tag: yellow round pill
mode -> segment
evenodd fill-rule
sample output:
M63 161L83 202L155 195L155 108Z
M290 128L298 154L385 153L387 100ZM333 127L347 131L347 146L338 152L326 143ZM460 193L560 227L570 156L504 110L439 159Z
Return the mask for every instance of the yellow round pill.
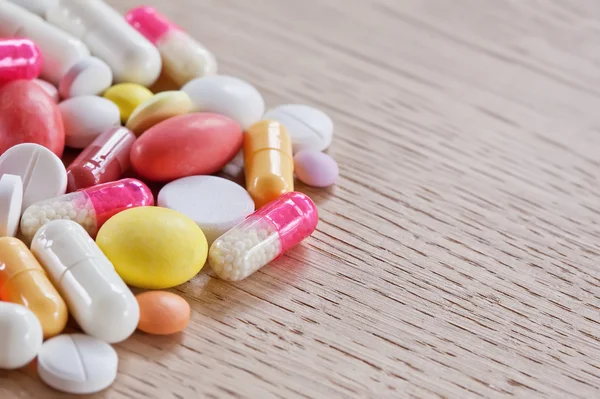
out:
M192 102L188 95L182 91L167 91L156 94L151 98L139 105L130 116L125 126L138 136L153 126L163 121L172 117L188 113L192 108Z
M207 241L202 231L193 220L178 212L170 209L157 207L139 207L126 210L115 215L102 226L97 235L96 242L114 266L116 271L126 283L132 286L147 289L165 289L181 284L189 280L199 272L206 262L208 249Z
M132 113L139 105L153 96L153 93L145 87L134 83L121 83L111 87L104 92L104 97L116 104L120 111L121 120L124 124L129 118Z

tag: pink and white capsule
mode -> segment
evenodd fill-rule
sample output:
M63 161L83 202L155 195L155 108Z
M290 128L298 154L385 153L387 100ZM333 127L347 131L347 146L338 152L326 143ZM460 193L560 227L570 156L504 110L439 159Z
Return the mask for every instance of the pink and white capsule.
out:
M51 221L61 219L66 219L74 221L81 225L91 237L95 237L99 228L111 217L117 213L130 208L144 206L152 206L155 200L149 188L139 180L128 178L98 185L33 204L26 209L21 219L21 230L26 240L30 241L40 228Z
M297 192L289 192L264 206L215 241L210 248L208 260L214 272L222 279L230 281L240 281L272 261L302 241L313 233L318 223L318 211L313 201L307 195Z
M42 54L38 46L32 41L28 39L16 39L0 39L0 84L14 80L23 79L31 80L36 78L40 75L43 63L43 59Z
M158 12L153 7L143 6L130 10L126 15L126 19L129 23L158 48L162 58L164 71L174 82L181 86L194 78L217 74L217 62L213 54L202 45Z

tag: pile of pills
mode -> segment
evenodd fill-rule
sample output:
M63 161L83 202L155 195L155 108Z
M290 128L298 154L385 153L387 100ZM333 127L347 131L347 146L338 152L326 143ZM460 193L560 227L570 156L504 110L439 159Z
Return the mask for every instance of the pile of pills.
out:
M318 210L309 196L294 190L295 178L308 185L324 187L334 184L339 174L337 163L324 152L332 142L333 122L323 111L304 105L283 105L267 110L260 92L245 80L218 74L218 62L210 51L150 6L134 8L122 16L101 0L0 0L0 337L0 369L21 368L36 358L39 378L57 390L77 394L95 393L111 385L117 376L118 356L110 344L124 341L136 331L161 335L182 332L189 322L191 310L185 298L164 290L191 280L207 263L219 278L230 281L243 280L310 236L318 224ZM162 73L180 89L153 93L151 88ZM66 168L61 158L66 147L82 151ZM212 173L236 174L244 171L245 187ZM83 333L63 333L70 315ZM156 200L150 187L162 184ZM146 290L134 297L130 287Z

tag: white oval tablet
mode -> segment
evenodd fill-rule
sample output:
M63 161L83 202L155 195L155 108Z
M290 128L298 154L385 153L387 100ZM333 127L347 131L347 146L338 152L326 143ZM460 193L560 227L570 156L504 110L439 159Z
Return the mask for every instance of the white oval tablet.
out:
M105 62L98 58L91 56L80 58L66 73L59 82L59 90L61 97L66 99L73 97L89 95L100 95L112 85L113 77L111 69Z
M214 176L191 176L176 180L166 185L160 190L157 202L158 206L165 207L182 213L196 222L205 235L209 245L220 236L254 212L254 202L246 190L239 185L226 179Z
M75 394L89 394L98 392L110 386L116 380L118 365L118 357L116 351L108 344L93 337L82 334L69 334L55 337L45 342L38 355L38 373L41 379L51 387L64 392Z
M9 148L0 158L0 176L7 174L17 175L21 177L23 185L23 200L22 209L25 209L36 202L61 195L66 192L67 178L66 170L63 163L56 155L46 148L40 145L31 143L24 143Z
M21 177L19 176L9 174L5 174L0 177L0 237L4 237L8 236L13 237L15 236L18 228L22 209L23 195L23 189Z
M34 79L33 82L37 83L54 101L54 102L58 103L59 99L58 89L52 84L44 80L38 79Z
M120 125L120 111L116 104L109 100L102 97L94 96L81 96L68 99L60 103L59 107L64 125L65 133L65 145L72 148L84 148L90 144L98 135L113 127Z
M284 125L292 140L293 150L294 153L307 149L322 151L326 149L330 146L332 139L334 126L332 121L327 114L315 108L306 105L292 104L279 106L266 112L263 119L277 121Z
M187 93L192 101L193 107L192 112L212 112L228 116L239 123L243 130L245 130L255 123L261 120L265 109L265 104L263 98L256 88L245 81L234 77L223 75L215 75L194 79L183 86L182 90Z
M0 369L14 369L22 367L26 365L36 357L42 345L43 335L41 324L33 312L21 305L5 302L0 302Z

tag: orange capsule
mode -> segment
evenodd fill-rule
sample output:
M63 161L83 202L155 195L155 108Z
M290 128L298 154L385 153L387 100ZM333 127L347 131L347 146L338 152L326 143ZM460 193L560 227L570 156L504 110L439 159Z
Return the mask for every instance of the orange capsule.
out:
M23 305L31 310L39 318L45 339L59 334L65 327L68 317L68 311L65 303L34 256L23 242L13 237L1 237L0 242L0 300Z
M138 329L149 334L162 335L167 335L176 333L182 331L188 325L190 317L190 307L186 300L175 294L165 291L149 291L137 295L136 298L138 302L140 310L140 316Z
M283 125L274 121L263 120L253 125L245 132L244 141L244 164L247 190L253 199L257 209L286 193L293 191L293 160L291 139Z

